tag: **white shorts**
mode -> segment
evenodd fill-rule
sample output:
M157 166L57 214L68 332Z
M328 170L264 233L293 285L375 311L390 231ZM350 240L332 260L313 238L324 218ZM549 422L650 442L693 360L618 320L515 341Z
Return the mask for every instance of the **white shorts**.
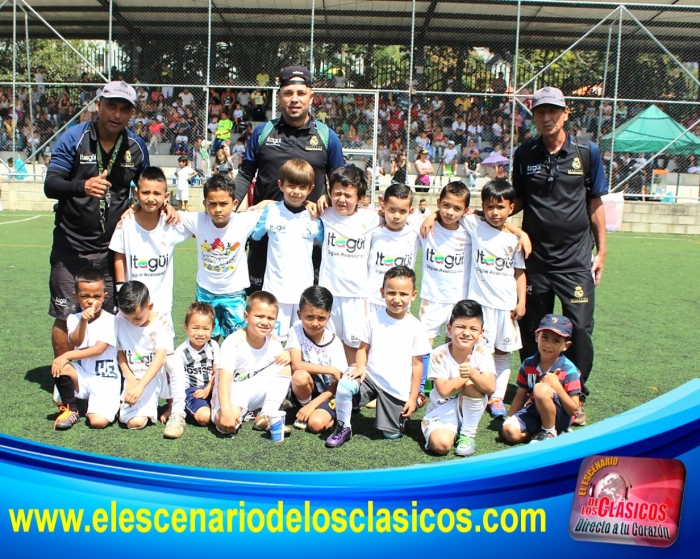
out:
M484 331L479 343L485 345L491 353L496 349L506 352L512 352L518 350L522 347L520 331L516 321L512 319L510 311L495 309L483 306L483 321Z
M286 342L290 327L299 320L297 314L298 308L298 304L278 303L278 312L277 321L275 325L275 334L281 342Z
M182 188L178 187L176 191L176 199L179 201L189 201L189 187Z
M95 414L106 418L109 422L113 422L119 409L120 403L120 399L121 379L118 372L116 363L114 363L114 369L107 374L114 373L114 376L104 377L89 373L77 362L72 362L71 365L75 368L78 378L78 389L75 393L76 398L88 400L87 414Z
M242 421L248 411L261 409L266 397L268 388L273 379L277 377L284 366L274 364L254 377L238 382L231 382L230 395L230 405L241 408L241 413L240 417ZM218 390L215 390L211 401L212 411L212 417L216 417L221 408L218 396Z
M420 310L420 320L427 331L429 339L433 339L439 337L441 333L442 326L448 324L454 305L450 303L438 303L422 299Z
M455 397L437 406L426 414L421 422L421 429L425 438L425 448L428 449L428 442L430 437L433 432L439 429L446 429L452 431L455 437L459 431L461 424L461 413L460 402L461 398Z
M366 298L344 297L334 297L331 318L336 335L340 338L343 343L352 348L359 348L361 342L359 336L363 331L368 313L368 302Z
M164 366L144 389L140 398L134 405L129 405L124 402L122 392L122 401L119 411L119 419L121 423L126 423L133 418L143 416L149 418L153 423L157 423L157 416L158 400L163 390L163 386L167 386L167 376Z

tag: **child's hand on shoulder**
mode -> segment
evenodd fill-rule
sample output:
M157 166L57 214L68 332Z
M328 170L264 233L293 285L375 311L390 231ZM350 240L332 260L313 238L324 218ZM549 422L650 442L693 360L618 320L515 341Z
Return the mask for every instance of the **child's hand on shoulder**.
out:
M167 201L162 205L161 213L165 216L167 224L174 225L180 225L181 219L179 214Z
M283 351L283 352L275 356L275 363L280 365L284 365L285 366L290 364L291 362L291 356L289 352L290 351Z
M311 217L315 219L319 217L320 216L320 212L317 204L313 202L309 201L307 201L305 205L305 207L308 212L311 216Z
M322 215L331 205L329 197L325 193L318 198L316 204L317 210L319 215Z
M532 252L532 247L531 240L528 234L523 231L520 235L518 239L518 244L516 250L522 250L524 254L526 259L529 257Z

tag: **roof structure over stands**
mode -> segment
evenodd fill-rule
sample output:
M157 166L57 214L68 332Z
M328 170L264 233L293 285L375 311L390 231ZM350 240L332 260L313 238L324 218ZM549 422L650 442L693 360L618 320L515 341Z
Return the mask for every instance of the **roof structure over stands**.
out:
M467 42L497 50L513 44L518 29L520 47L566 48L616 9L621 3L593 0L586 2L531 0L424 0L415 2L415 40L425 44L446 45ZM315 41L384 44L411 44L413 2L403 0L215 0L212 5L211 28L214 37L243 37L285 40L297 40L311 28L312 3L315 9L313 32ZM110 8L112 12L112 37L116 40L137 39L141 37L206 35L209 28L209 2L205 0L112 0L22 0L0 0L0 36L11 37L13 33L13 4L17 5L18 20L24 21L23 10L27 12L32 38L55 37L54 29L66 38L85 39L103 39L109 36ZM686 7L700 5L700 0L657 0L653 3L634 0L624 3L650 32L675 53L695 47L688 37L700 33L700 18L695 11L690 18ZM604 50L608 36L607 29L598 28L589 37L593 46Z

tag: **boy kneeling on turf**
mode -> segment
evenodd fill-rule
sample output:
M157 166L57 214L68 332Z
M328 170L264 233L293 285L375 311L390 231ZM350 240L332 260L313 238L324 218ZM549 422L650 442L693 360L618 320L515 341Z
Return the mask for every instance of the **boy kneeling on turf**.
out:
M447 336L452 342L438 347L431 353L427 378L434 380L434 386L430 394L430 402L421 425L426 441L426 448L441 456L447 454L454 444L455 437L459 434L455 454L459 456L469 456L475 453L475 437L479 422L486 406L488 397L496 388L496 371L492 354L487 347L478 343L483 331L483 312L480 304L472 300L462 300L454 306L447 327Z
M74 349L59 356L52 362L52 373L55 384L54 399L60 406L60 412L54 423L54 429L61 430L69 429L79 420L76 399L88 399L87 417L91 428L104 428L114 421L119 406L120 380L116 364L117 354L114 327L115 317L102 309L102 305L107 296L103 274L97 269L89 268L80 271L75 277L75 295L83 312L71 315L67 318L68 337Z
M357 352L356 367L339 380L336 396L337 422L331 435L326 441L326 446L331 448L340 446L352 437L350 419L352 407L362 407L372 400L377 399L376 427L382 431L385 438L396 439L401 436L407 419L413 414L416 408L422 374L422 357L431 351L427 333L419 320L410 314L410 305L417 295L415 287L416 277L414 271L405 266L395 266L386 272L381 292L386 302L386 308L369 314L366 320L364 331L359 334L360 346Z
M562 354L571 345L572 323L567 317L549 313L542 319L536 332L538 352L524 361L520 368L517 379L518 389L502 428L502 435L508 443L520 443L531 437L530 443L543 441L555 437L569 428L578 409L581 390L580 373L574 364Z
M248 411L260 409L253 428L257 430L268 430L270 422L268 414L279 410L289 388L291 377L290 358L289 353L284 351L280 341L273 335L278 313L278 302L274 295L265 291L257 291L248 298L244 316L246 326L227 337L221 347L218 372L215 378L214 394L212 400L212 416L214 424L221 433L236 433Z

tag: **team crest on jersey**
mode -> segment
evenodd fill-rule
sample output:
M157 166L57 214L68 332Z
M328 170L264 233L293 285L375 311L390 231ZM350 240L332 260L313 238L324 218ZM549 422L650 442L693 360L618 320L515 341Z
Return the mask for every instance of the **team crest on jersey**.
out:
M588 297L586 297L583 287L578 284L574 289L573 293L574 297L571 299L571 303L588 303L589 301Z
M571 167L567 172L567 174L572 175L583 175L582 165L579 157L575 157L572 162Z
M124 154L124 160L122 164L122 167L134 167L134 165L132 161L132 157L130 151L127 150Z
M309 140L309 142L305 149L311 151L318 151L322 149L323 148L319 145L319 141L316 135L312 135Z

